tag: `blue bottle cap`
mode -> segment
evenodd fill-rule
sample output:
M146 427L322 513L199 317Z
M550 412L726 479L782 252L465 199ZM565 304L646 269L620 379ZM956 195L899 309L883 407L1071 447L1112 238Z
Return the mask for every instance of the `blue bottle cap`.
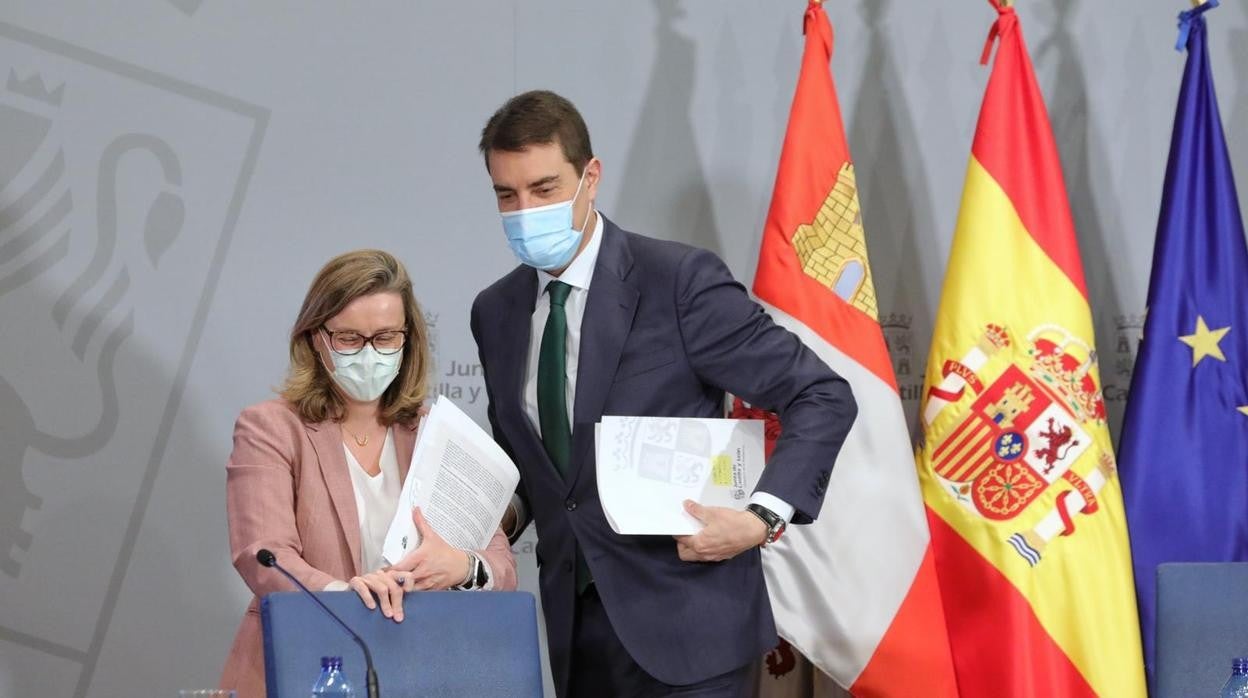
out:
M321 656L321 665L322 669L326 669L330 667L331 661L331 657L325 656Z

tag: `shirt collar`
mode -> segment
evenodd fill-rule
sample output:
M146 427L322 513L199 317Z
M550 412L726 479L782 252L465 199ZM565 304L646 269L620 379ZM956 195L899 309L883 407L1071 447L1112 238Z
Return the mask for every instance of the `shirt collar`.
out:
M601 245L603 226L603 216L595 210L595 226L592 232L592 236L588 244L574 259L558 278L543 270L537 269L538 283L538 297L542 295L550 282L554 280L558 280L575 288L585 290L589 289Z

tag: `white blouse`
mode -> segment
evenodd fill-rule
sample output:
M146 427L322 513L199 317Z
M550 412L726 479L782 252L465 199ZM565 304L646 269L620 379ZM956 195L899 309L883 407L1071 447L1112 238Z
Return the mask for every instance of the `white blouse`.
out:
M399 471L396 448L392 436L392 430L388 428L380 457L380 473L370 477L344 442L343 446L353 486L359 519L361 550L360 569L365 573L377 570L385 564L382 553L385 538L396 511L402 487Z

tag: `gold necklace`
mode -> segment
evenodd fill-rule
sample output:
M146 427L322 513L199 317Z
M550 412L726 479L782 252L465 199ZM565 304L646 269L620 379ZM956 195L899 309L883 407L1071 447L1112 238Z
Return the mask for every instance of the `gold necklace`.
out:
M366 434L361 438L345 426L345 423L342 424L342 429L350 435L360 448L366 447L370 438L370 435Z

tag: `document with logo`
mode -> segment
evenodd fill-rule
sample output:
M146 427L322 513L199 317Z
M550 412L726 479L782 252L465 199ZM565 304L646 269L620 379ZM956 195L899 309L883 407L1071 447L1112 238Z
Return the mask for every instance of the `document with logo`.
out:
M611 528L620 534L681 535L696 534L703 525L684 511L683 502L688 498L705 505L744 509L762 473L765 458L763 421L755 420L605 416L596 429L597 479L600 500Z
M410 515L414 507L420 507L428 523L452 546L464 549L481 549L486 547L498 526L519 480L518 469L494 439L447 398L439 395L421 425L410 468L403 485L397 510L383 545L383 555L390 564L396 563L420 545L420 537Z

